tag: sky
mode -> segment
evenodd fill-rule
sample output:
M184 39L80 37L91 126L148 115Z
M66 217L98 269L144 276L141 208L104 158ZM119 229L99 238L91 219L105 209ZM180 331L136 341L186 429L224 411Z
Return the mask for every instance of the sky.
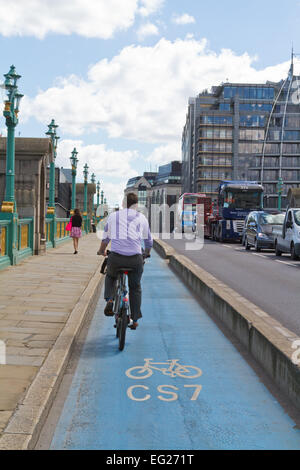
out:
M263 83L269 80L278 81L286 77L289 68L292 43L296 53L300 52L300 0L254 0L246 3L239 0L216 0L212 2L196 0L16 0L12 2L0 0L0 80L13 63L20 75L19 90L23 93L16 136L27 137L44 137L52 118L60 126L57 130L60 139L57 152L56 164L69 169L71 152L75 146L78 151L78 182L83 180L83 165L89 164L90 175L94 172L111 206L120 203L127 180L173 160L181 160L181 139L189 97L198 95L202 90L226 81L237 82ZM5 134L5 120L0 116L0 133Z

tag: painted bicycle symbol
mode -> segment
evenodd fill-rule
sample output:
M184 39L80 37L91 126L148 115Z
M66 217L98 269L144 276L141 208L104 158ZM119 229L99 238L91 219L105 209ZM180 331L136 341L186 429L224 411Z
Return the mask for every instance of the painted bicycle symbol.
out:
M193 379L202 376L202 371L198 367L185 365L181 365L178 363L179 359L172 359L165 362L150 362L154 360L150 358L144 360L145 362L143 366L136 366L131 368L126 371L127 376L132 379L145 379L152 376L154 370L158 370L164 375L169 376L175 379L176 376L189 379Z

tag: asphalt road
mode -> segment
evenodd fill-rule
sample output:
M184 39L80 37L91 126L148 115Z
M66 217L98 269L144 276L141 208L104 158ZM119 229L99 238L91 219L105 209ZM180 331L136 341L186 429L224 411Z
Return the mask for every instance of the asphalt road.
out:
M293 421L266 387L245 359L206 313L188 289L157 254L153 253L152 257L146 264L143 279L143 316L136 331L128 330L126 345L123 352L118 351L112 319L103 316L104 301L100 299L86 337L75 371L71 375L69 389L58 393L61 411L57 415L56 423L45 422L47 442L41 438L37 448L64 449L148 450L227 449L300 449L300 432ZM141 368L145 364L150 357L149 367Z
M257 253L253 249L246 251L242 245L235 243L217 243L206 239L202 249L190 250L185 239L180 240L164 240L182 254L189 258L195 263L274 317L285 327L300 336L300 261L292 261L289 255L283 255L277 258L274 252L267 250Z

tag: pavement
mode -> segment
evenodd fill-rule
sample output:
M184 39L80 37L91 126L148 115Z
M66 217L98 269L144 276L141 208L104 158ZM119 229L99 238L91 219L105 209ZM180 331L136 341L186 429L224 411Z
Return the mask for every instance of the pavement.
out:
M168 267L168 263L153 252L151 259L147 261L143 278L143 316L136 331L128 330L124 352L119 351L112 319L103 316L104 300L100 298L76 368L73 374L70 387L63 399L57 395L59 401L64 403L55 426L46 423L47 433L52 427L54 433L37 446L41 449L62 449L151 450L162 449L175 450L198 449L300 449L300 432L294 420L288 415L241 354L207 314L187 287ZM150 367L141 368L150 357Z
M86 306L80 303L90 283L94 278L94 286L100 283L102 278L99 274L99 268L103 258L95 255L100 245L95 234L90 234L79 241L79 255L73 255L73 241L67 242L55 249L49 250L45 256L34 256L26 259L19 265L0 271L0 347L3 354L3 341L5 346L5 364L0 354L0 448L23 448L30 440L30 432L16 429L13 423L26 399L28 392L45 366L50 354L54 350L59 338L61 338L75 309L83 313ZM77 324L69 334L60 350L58 355L68 358L66 352L72 343L72 335L81 322ZM36 425L39 421L39 416L33 416ZM36 399L34 406L39 403ZM53 374L58 372L53 370Z

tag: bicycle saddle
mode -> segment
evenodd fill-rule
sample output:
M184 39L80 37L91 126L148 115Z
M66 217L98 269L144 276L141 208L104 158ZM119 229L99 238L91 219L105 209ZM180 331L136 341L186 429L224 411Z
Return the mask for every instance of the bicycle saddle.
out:
M120 273L131 272L134 270L131 268L119 268L118 271Z

